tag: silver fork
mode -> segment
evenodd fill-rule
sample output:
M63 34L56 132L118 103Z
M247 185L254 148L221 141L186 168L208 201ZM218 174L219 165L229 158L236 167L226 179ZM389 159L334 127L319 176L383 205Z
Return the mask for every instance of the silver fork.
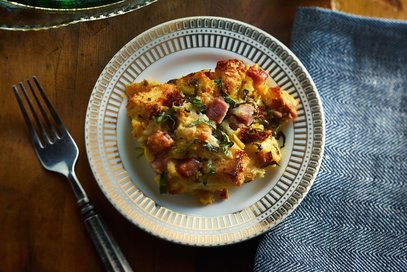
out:
M33 141L36 154L44 168L51 171L59 173L67 177L77 199L77 203L84 218L84 222L87 230L97 250L106 271L132 271L132 270L120 249L91 203L75 174L74 169L79 153L77 146L48 99L43 89L35 76L33 76L34 86L28 79L27 82L35 101L35 105L22 82L18 83L27 103L24 103L17 87L14 84L12 87ZM32 121L28 114L24 104L28 104L33 118L35 122ZM37 114L38 108L41 115ZM39 92L40 96L36 94Z

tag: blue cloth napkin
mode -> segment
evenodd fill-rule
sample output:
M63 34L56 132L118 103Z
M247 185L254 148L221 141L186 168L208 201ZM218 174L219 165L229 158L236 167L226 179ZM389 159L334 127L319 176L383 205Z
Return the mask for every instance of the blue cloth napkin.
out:
M297 12L293 30L291 48L309 71L319 91L323 104L326 123L326 135L325 152L319 174L312 188L300 206L285 220L262 237L255 258L254 271L407 271L407 22L384 20L362 17L316 8L300 8Z

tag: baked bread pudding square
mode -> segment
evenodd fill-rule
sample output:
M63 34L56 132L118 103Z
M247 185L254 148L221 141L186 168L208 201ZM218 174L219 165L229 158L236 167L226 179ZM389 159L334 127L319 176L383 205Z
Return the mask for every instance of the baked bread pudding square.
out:
M281 160L281 149L284 145L285 136L278 129L285 123L296 118L298 101L280 87L269 84L269 74L256 64L250 66L237 59L219 60L214 71L206 70L191 73L182 77L163 83L147 80L126 85L126 92L128 99L127 110L131 120L132 135L143 147L145 156L155 173L160 193L196 195L202 204L212 204L217 197L228 199L228 189L241 186L263 176L268 168L278 166Z

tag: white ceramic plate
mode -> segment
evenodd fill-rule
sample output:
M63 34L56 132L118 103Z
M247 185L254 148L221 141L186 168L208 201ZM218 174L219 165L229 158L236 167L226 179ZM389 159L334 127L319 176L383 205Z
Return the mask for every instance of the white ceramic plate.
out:
M148 30L132 40L119 51L107 65L97 81L91 96L87 111L85 132L88 157L95 177L104 194L119 211L134 224L156 236L179 243L191 245L209 246L230 244L245 240L265 232L284 219L303 199L311 186L317 174L322 157L324 142L324 123L322 107L317 91L310 77L298 59L281 43L265 32L242 22L218 17L191 17L168 22ZM144 157L138 158L137 144L131 135L131 125L125 106L127 102L124 93L125 84L146 79L156 80L162 82L204 69L214 69L217 60L235 58L250 64L257 63L270 73L273 80L300 101L298 109L298 117L294 123L290 123L283 129L287 138L280 167L273 168L266 176L232 191L228 200L220 201L208 206L202 206L191 196L159 194L157 185L153 180L154 174Z

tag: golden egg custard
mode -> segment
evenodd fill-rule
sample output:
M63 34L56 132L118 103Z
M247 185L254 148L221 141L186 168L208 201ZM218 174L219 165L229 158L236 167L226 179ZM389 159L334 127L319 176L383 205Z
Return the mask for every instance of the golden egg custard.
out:
M157 176L156 181L159 186L160 193L196 195L202 204L209 204L214 202L217 196L224 199L228 198L228 188L243 186L242 185L264 175L267 168L278 166L281 159L281 148L284 144L285 136L278 130L283 123L296 118L298 101L281 88L269 84L268 73L257 65L250 66L236 59L218 61L214 71L203 70L163 83L145 80L127 85L126 92L128 99L127 110L131 119L132 135L142 145L146 157Z

